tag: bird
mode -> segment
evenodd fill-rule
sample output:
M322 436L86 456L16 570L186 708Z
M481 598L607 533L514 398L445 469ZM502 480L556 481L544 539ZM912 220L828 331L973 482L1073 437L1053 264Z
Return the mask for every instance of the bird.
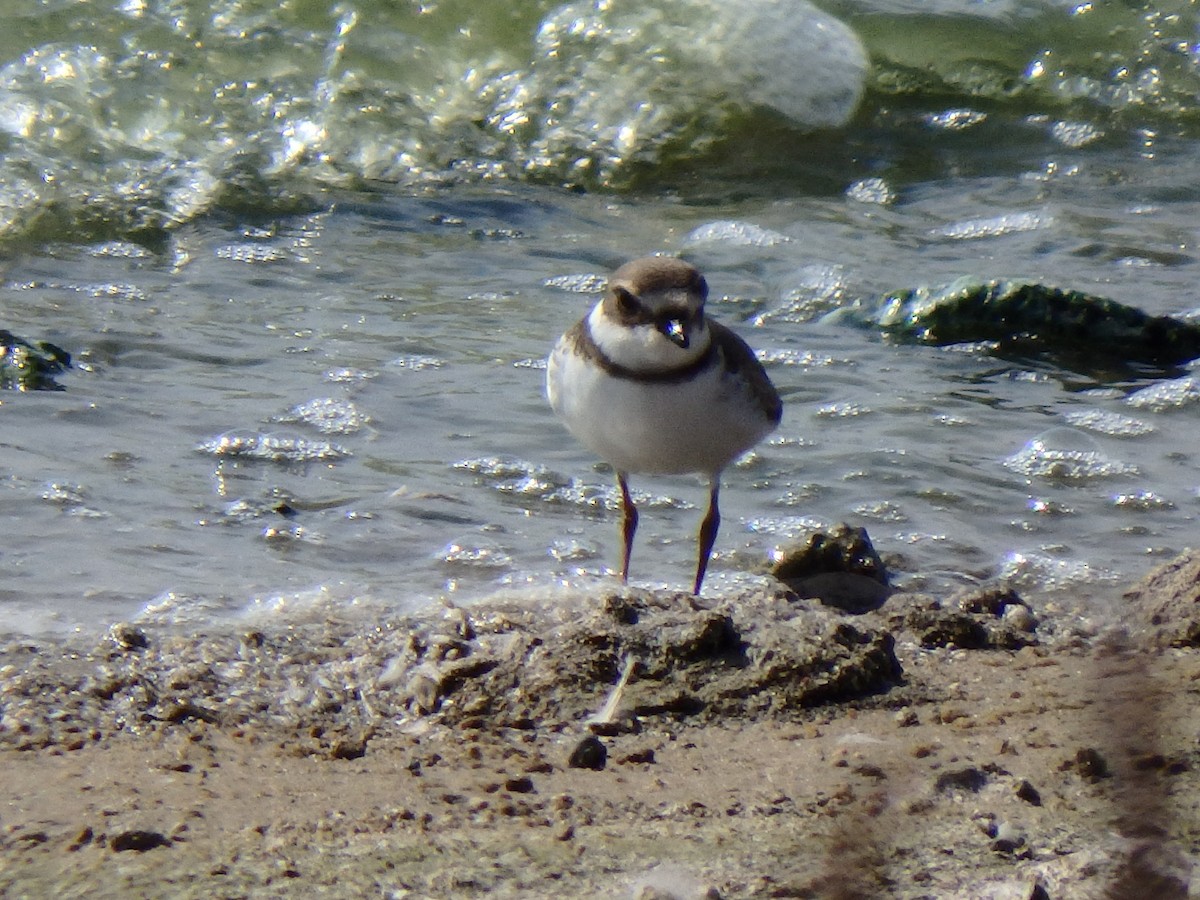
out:
M638 513L629 488L629 474L664 475L696 473L708 478L708 506L697 535L698 552L692 594L699 596L720 523L719 496L721 474L729 464L765 438L782 420L782 400L751 348L734 331L705 315L708 283L698 269L680 258L650 255L623 264L609 277L602 297L586 315L557 341L547 361L546 392L551 408L581 444L614 468L620 496L623 550L620 577L627 584Z

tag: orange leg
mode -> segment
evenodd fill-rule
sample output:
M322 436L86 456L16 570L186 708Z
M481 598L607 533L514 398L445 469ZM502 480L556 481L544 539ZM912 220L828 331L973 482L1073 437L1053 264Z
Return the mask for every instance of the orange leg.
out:
M627 583L628 578L632 546L638 523L638 513L630 494L628 486L626 473L617 471L617 479L622 499L622 523L623 553L621 571L621 578L623 583Z
M699 595L719 527L720 519L718 504L719 482L720 472L712 476L710 483L710 496L708 510L701 524L698 536L698 560L693 595Z

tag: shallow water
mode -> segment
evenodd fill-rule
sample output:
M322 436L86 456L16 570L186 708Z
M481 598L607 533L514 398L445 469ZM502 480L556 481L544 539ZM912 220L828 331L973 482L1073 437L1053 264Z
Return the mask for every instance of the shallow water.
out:
M6 40L1 328L68 348L77 363L56 392L0 394L4 454L0 479L0 628L16 631L88 627L137 616L194 628L257 609L284 616L321 603L414 607L528 584L545 591L591 579L618 561L612 478L555 423L542 397L542 359L557 336L588 309L606 272L633 255L680 251L707 272L713 312L758 348L787 403L780 431L727 475L710 589L719 591L815 525L864 524L881 552L900 555L902 585L937 587L1005 575L1033 594L1074 587L1100 604L1157 560L1195 542L1200 486L1196 385L1187 372L995 357L981 347L900 346L828 312L873 304L883 292L961 277L1017 277L1094 292L1158 314L1196 311L1197 144L1191 133L1189 44L1162 48L1196 23L1159 6L1132 18L1142 72L1158 67L1159 93L1120 94L1120 73L1088 94L1069 36L1109 48L1113 32L1056 4L989 5L995 17L907 15L901 4L828 4L847 63L810 92L787 77L739 108L709 117L689 31L624 20L608 6L515 5L512 18L454 37L481 15L443 3L422 19L369 5L270 21L250 3L223 10L131 4L107 18L87 49L69 40L74 7L32 8ZM445 81L445 117L421 110L428 73L384 72L379 60L401 43L446 49L438 64L523 73L534 110L560 78L582 92L603 64L675 39L651 85L629 81L568 116L507 133L466 101L496 104L495 91ZM637 479L644 514L632 566L637 581L688 584L704 490L695 479ZM987 70L1020 72L1028 89L987 92L980 62L923 70L942 85L888 88L904 68L880 41L889 20L924 40L907 62L998 30L1011 38ZM150 143L130 138L140 68L169 59L197 70L161 91ZM546 23L567 21L591 54L565 75L546 61ZM859 41L873 62L851 120L829 128L829 97L845 97ZM306 132L295 113L336 68L338 120ZM1028 72L1036 33L1060 42L1058 89ZM639 140L626 114L642 89L650 133L703 134L690 155L677 140ZM233 51L247 39L265 51L257 82ZM63 56L91 58L90 82L60 66Z

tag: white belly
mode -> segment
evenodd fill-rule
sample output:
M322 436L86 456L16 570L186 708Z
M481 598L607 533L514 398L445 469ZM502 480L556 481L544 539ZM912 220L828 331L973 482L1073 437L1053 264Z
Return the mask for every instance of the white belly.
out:
M547 392L551 405L575 437L586 447L620 471L656 474L697 472L713 475L765 437L775 427L742 380L726 375L718 364L707 368L690 381L675 383L646 383L615 377L571 352L568 347L561 343L550 356L547 372Z

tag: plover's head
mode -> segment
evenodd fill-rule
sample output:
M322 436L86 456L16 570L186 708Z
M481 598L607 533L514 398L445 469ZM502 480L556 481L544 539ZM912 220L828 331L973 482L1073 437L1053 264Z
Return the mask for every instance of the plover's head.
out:
M708 349L710 337L703 313L708 288L705 279L693 266L679 259L667 257L648 257L627 262L610 277L604 297L592 312L589 321L594 340L613 361L626 366L651 370L682 365L703 355Z

